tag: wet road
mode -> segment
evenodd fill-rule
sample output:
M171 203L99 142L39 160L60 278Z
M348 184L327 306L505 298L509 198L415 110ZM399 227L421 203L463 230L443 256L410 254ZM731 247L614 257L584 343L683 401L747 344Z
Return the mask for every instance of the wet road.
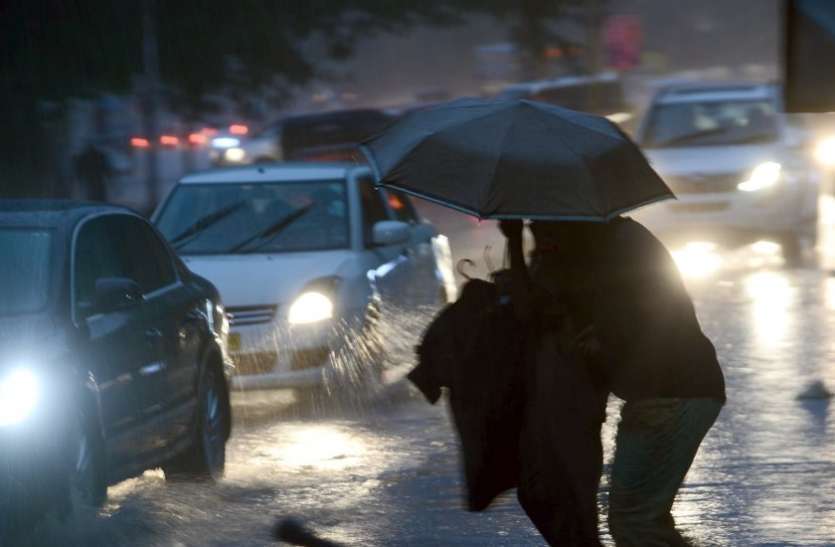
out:
M69 524L47 523L31 538L30 545L124 545L192 546L271 545L269 530L278 517L298 516L324 537L349 545L543 545L510 494L484 515L463 512L455 439L443 408L429 406L402 382L394 382L363 403L329 409L297 403L288 393L236 399L237 423L229 451L226 479L216 486L165 483L161 473L153 472L110 489L110 502L100 515L82 514ZM727 378L729 402L703 446L673 511L682 530L700 545L835 545L835 426L832 407L827 400L796 398L810 383L821 380L835 389L835 277L830 273L835 261L828 253L835 251L835 202L825 198L820 256L810 253L801 267L785 267L773 245L761 244L729 251L703 243L675 251L691 277L688 281L703 327L716 344ZM446 217L454 251L479 259L483 245L497 239L494 227ZM412 339L427 318L413 317L391 326L405 364ZM607 459L611 453L618 401L612 400L605 430ZM600 503L605 503L605 480Z

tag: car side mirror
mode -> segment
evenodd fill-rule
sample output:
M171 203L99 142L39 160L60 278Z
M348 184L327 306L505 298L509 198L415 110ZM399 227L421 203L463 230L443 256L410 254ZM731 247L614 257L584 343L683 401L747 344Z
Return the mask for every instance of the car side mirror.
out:
M115 277L111 278L101 278L95 281L95 290L94 313L110 313L131 308L138 305L142 299L142 292L138 283L132 279Z
M411 228L409 224L398 221L381 221L374 224L372 238L372 243L376 246L388 246L402 244L408 242L411 236Z

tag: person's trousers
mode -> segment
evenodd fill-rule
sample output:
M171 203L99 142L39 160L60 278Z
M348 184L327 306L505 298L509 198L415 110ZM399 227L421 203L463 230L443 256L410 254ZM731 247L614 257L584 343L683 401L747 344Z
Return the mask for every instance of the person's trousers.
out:
M719 415L723 402L717 399L702 398L698 399L652 399L624 403L616 439L615 456L611 472L608 521L610 532L618 547L660 547L688 545L675 528L671 510L674 499L691 465L703 439Z

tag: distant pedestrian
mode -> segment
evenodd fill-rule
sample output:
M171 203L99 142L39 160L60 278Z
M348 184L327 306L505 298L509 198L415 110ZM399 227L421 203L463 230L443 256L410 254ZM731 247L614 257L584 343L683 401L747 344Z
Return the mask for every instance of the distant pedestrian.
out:
M108 180L112 176L113 172L109 159L95 144L89 143L82 152L75 156L74 167L76 175L83 183L85 187L85 195L88 200L99 202L106 202L108 199Z
M724 379L712 344L702 332L691 301L669 252L647 229L631 219L618 218L608 223L574 222L534 222L531 227L535 238L534 258L528 275L522 251L522 230L521 221L502 221L502 231L509 239L515 291L524 304L524 289L519 288L529 274L532 282L550 291L566 306L578 331L588 334L584 344L593 381L625 401L617 434L609 500L609 528L617 546L677 546L686 544L674 526L670 508L703 439L715 421L725 401Z

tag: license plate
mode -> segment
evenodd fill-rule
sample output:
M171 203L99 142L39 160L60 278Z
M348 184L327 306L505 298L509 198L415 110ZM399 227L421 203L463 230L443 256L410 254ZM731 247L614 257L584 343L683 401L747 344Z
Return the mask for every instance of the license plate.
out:
M228 337L228 348L230 352L236 352L240 351L241 347L241 337L239 333L230 333Z
M729 208L729 204L726 202L709 202L705 203L675 203L669 205L671 211L683 213L706 213L724 211Z

